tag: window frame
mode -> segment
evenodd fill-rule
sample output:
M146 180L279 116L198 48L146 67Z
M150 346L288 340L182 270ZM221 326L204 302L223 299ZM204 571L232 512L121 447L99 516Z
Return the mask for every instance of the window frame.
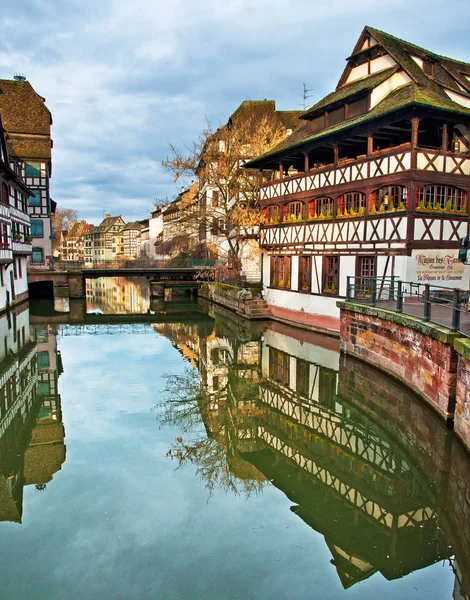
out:
M311 293L312 285L312 255L299 255L298 278L298 291L302 293Z
M324 294L337 296L339 295L340 279L340 256L337 254L331 254L329 255L323 255L322 268L322 289L321 293Z

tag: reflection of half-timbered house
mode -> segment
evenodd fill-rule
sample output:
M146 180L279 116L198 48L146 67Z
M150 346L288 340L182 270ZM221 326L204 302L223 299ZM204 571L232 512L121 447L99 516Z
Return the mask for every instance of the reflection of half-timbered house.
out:
M467 287L468 275L454 265L460 238L468 234L468 194L470 190L470 65L441 56L366 26L349 58L336 90L321 100L302 116L304 124L274 150L250 162L247 166L259 168L262 176L261 197L264 225L261 232L261 245L265 252L263 275L266 297L274 313L287 315L290 308L296 321L307 313L332 317L332 327L339 314L335 299L346 294L347 276L396 276L404 280L423 280L446 286ZM447 266L441 269L424 269L417 275L417 266L443 263Z
M445 541L438 526L437 502L422 471L385 430L346 398L338 395L339 381L342 376L339 366L339 355L327 340L323 341L325 348L309 342L301 336L297 339L270 328L263 335L262 358L262 379L259 390L260 410L257 414L257 437L266 450L243 455L296 504L292 510L309 525L324 536L343 586L349 587L379 571L388 579L394 579L446 557Z

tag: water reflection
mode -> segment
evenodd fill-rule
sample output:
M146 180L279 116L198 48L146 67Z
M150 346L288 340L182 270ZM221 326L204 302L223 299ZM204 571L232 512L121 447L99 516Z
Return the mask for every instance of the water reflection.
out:
M189 358L185 352L188 342L166 328L165 333L198 370L190 369L182 376L168 379L163 421L175 425L181 433L167 454L182 466L193 462L211 492L216 487L236 493L260 492L268 480L293 502L291 510L316 531L323 535L343 587L347 588L379 571L389 581L445 559L452 560L457 577L454 598L466 598L468 587L461 573L468 573L468 548L454 561L455 547L461 542L449 526L449 515L456 516L449 504L453 494L449 476L459 450L453 435L431 412L402 386L365 365L339 355L334 342L275 324L264 327L262 331L245 330L215 308L216 326L210 335L196 339L193 331L191 345L195 352ZM469 516L468 498L463 499L461 489L459 510ZM468 457L460 455L463 464L468 465ZM200 419L206 431L197 430Z
M0 335L4 338L0 352L0 520L21 523L23 510L23 487L29 485L35 485L37 490L43 491L65 460L64 428L62 424L58 379L61 369L60 355L57 351L55 326L39 325L30 325L28 306L23 305L13 312L0 316Z
M0 317L0 424L0 520L22 523L24 485L47 491L36 498L43 500L58 481L51 481L66 459L65 438L58 383L63 361L56 342L70 342L69 336L116 334L109 342L110 356L129 347L125 337L133 341L134 361L146 361L138 335L147 334L146 346L175 346L188 367L167 376L165 395L159 406L159 421L175 433L165 438L164 449L175 436L164 465L193 468L213 496L249 497L251 503L264 498L276 487L292 504L284 512L314 539L316 531L336 570L334 577L352 595L375 572L392 581L441 561L455 572L454 600L469 600L470 546L470 460L454 436L430 410L401 385L364 364L339 354L337 342L275 323L249 327L219 307L198 305L184 298L165 301L154 315L147 281L110 281L105 289L97 285L87 297L88 308L114 314L100 322L70 319L66 325L51 324L47 317L29 316L27 308ZM120 422L113 411L105 433L103 456L116 456L116 473L124 479L129 475L122 466L134 442L135 431L127 423L143 417L136 408L119 404ZM73 437L69 435L69 468L87 471L94 503L106 505L106 488L101 479L112 485L108 467L94 474L93 465L72 460ZM94 364L81 365L93 349L77 339L77 356L72 364L82 378ZM95 372L99 393L89 401L107 410L106 371ZM142 515L144 523L158 523L155 515L171 516L171 502L163 495L156 512ZM99 426L91 438L76 446L76 457L101 444ZM65 482L61 490L70 489L69 501L82 494L72 476ZM131 466L142 460L140 473L145 473L146 439ZM148 377L152 382L163 355L156 354ZM137 391L125 388L121 402L139 396ZM91 524L101 536L102 512ZM185 478L185 502L195 492ZM172 495L172 478L159 473ZM187 521L182 539L191 536L191 520ZM126 526L126 520L115 525L120 537ZM277 510L280 532L284 529L284 516ZM157 549L163 556L169 543L167 539ZM141 475L137 487L151 484ZM84 514L93 514L84 497ZM152 417L150 436L158 436ZM247 502L242 511L249 513L254 505ZM242 541L236 552L248 552ZM136 313L146 313L139 323ZM312 562L320 561L312 552Z

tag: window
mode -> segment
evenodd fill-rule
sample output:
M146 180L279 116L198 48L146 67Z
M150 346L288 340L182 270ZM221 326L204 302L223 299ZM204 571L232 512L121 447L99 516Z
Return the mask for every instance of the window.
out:
M358 192L349 192L341 196L338 200L338 217L345 216L362 216L364 213L366 202L366 198L364 193Z
M337 380L337 373L334 371L323 367L319 367L319 403L326 405L330 405L334 403L336 394Z
M328 113L328 125L331 126L341 122L345 120L345 107L344 105L342 106L329 112Z
M323 293L325 293L337 295L339 292L339 256L323 256L323 266L322 270L323 280Z
M398 210L403 210L407 209L408 203L407 188L403 186L386 186L373 192L370 197L370 213L383 212Z
M41 191L39 190L32 190L33 195L29 199L29 206L31 206L36 207L41 206Z
M279 223L279 207L275 205L273 206L269 206L267 209L267 223L270 224L275 224Z
M466 212L467 193L458 188L447 186L427 185L417 190L417 210L429 210L453 212Z
M2 223L1 226L1 243L0 245L4 247L8 247L9 245L8 231L8 227L6 223Z
M219 192L218 190L214 190L212 193L212 206L215 207L215 208L219 206Z
M50 385L49 381L39 381L37 385L37 391L38 395L50 395Z
M433 76L434 76L434 65L431 61L427 60L423 60L423 71L426 75Z
M40 220L31 220L31 235L32 237L41 238L43 237L43 222Z
M316 218L331 218L334 213L334 202L332 198L326 197L319 197L309 202L309 212L308 219L310 220Z
M310 124L309 131L312 132L319 131L325 127L325 114L323 114L309 121L309 126Z
M373 278L376 277L376 256L357 256L356 272L357 276L366 280L369 278ZM367 284L367 281L364 281L364 284Z
M349 103L348 106L348 118L353 118L360 115L365 114L368 110L368 96L364 97Z
M36 178L41 176L40 164L38 163L26 163L26 167L25 176L28 177L36 177Z
M46 351L41 351L36 353L38 370L39 369L41 369L48 368L50 364L49 361L49 353Z
M42 248L34 247L32 248L31 263L34 264L42 264L44 263L43 250Z
M35 341L38 343L44 343L48 341L48 331L46 326L36 326L35 329Z
M311 284L312 262L312 256L299 256L299 272L298 291L309 292L311 291Z
M0 197L0 201L4 204L9 204L9 196L7 184L3 183L1 184Z
M22 265L21 258L18 258L18 272L19 278L22 278Z
M288 354L271 347L269 349L269 377L273 380L288 386L289 384L290 358Z
M301 221L304 217L304 204L301 202L292 202L282 207L284 208L283 217L283 221L286 222Z
M309 397L309 384L310 364L307 362L297 358L296 363L296 390L298 394L305 397Z
M271 264L270 283L271 287L275 287L283 289L291 289L291 256L271 256Z

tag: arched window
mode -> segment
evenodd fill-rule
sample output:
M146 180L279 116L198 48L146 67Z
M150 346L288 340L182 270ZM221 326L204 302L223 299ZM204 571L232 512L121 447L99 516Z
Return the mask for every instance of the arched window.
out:
M267 212L267 220L268 224L275 224L279 223L279 207L276 205L272 205L274 206L269 206Z
M426 210L442 212L466 212L467 197L467 193L461 189L449 186L430 185L426 185L417 189L417 194L416 201L418 210Z
M349 192L344 194L338 198L338 217L359 216L364 215L366 202L366 198L364 193L360 192Z
M309 202L309 209L308 220L319 218L329 218L333 217L334 211L334 200L329 197L319 197L314 199Z
M385 186L373 192L370 196L370 205L369 212L372 214L379 212L384 212L400 210L406 210L408 207L408 197L407 188L403 186Z
M288 204L284 205L283 210L283 222L292 222L299 221L303 220L304 216L304 203L300 202L291 202Z

